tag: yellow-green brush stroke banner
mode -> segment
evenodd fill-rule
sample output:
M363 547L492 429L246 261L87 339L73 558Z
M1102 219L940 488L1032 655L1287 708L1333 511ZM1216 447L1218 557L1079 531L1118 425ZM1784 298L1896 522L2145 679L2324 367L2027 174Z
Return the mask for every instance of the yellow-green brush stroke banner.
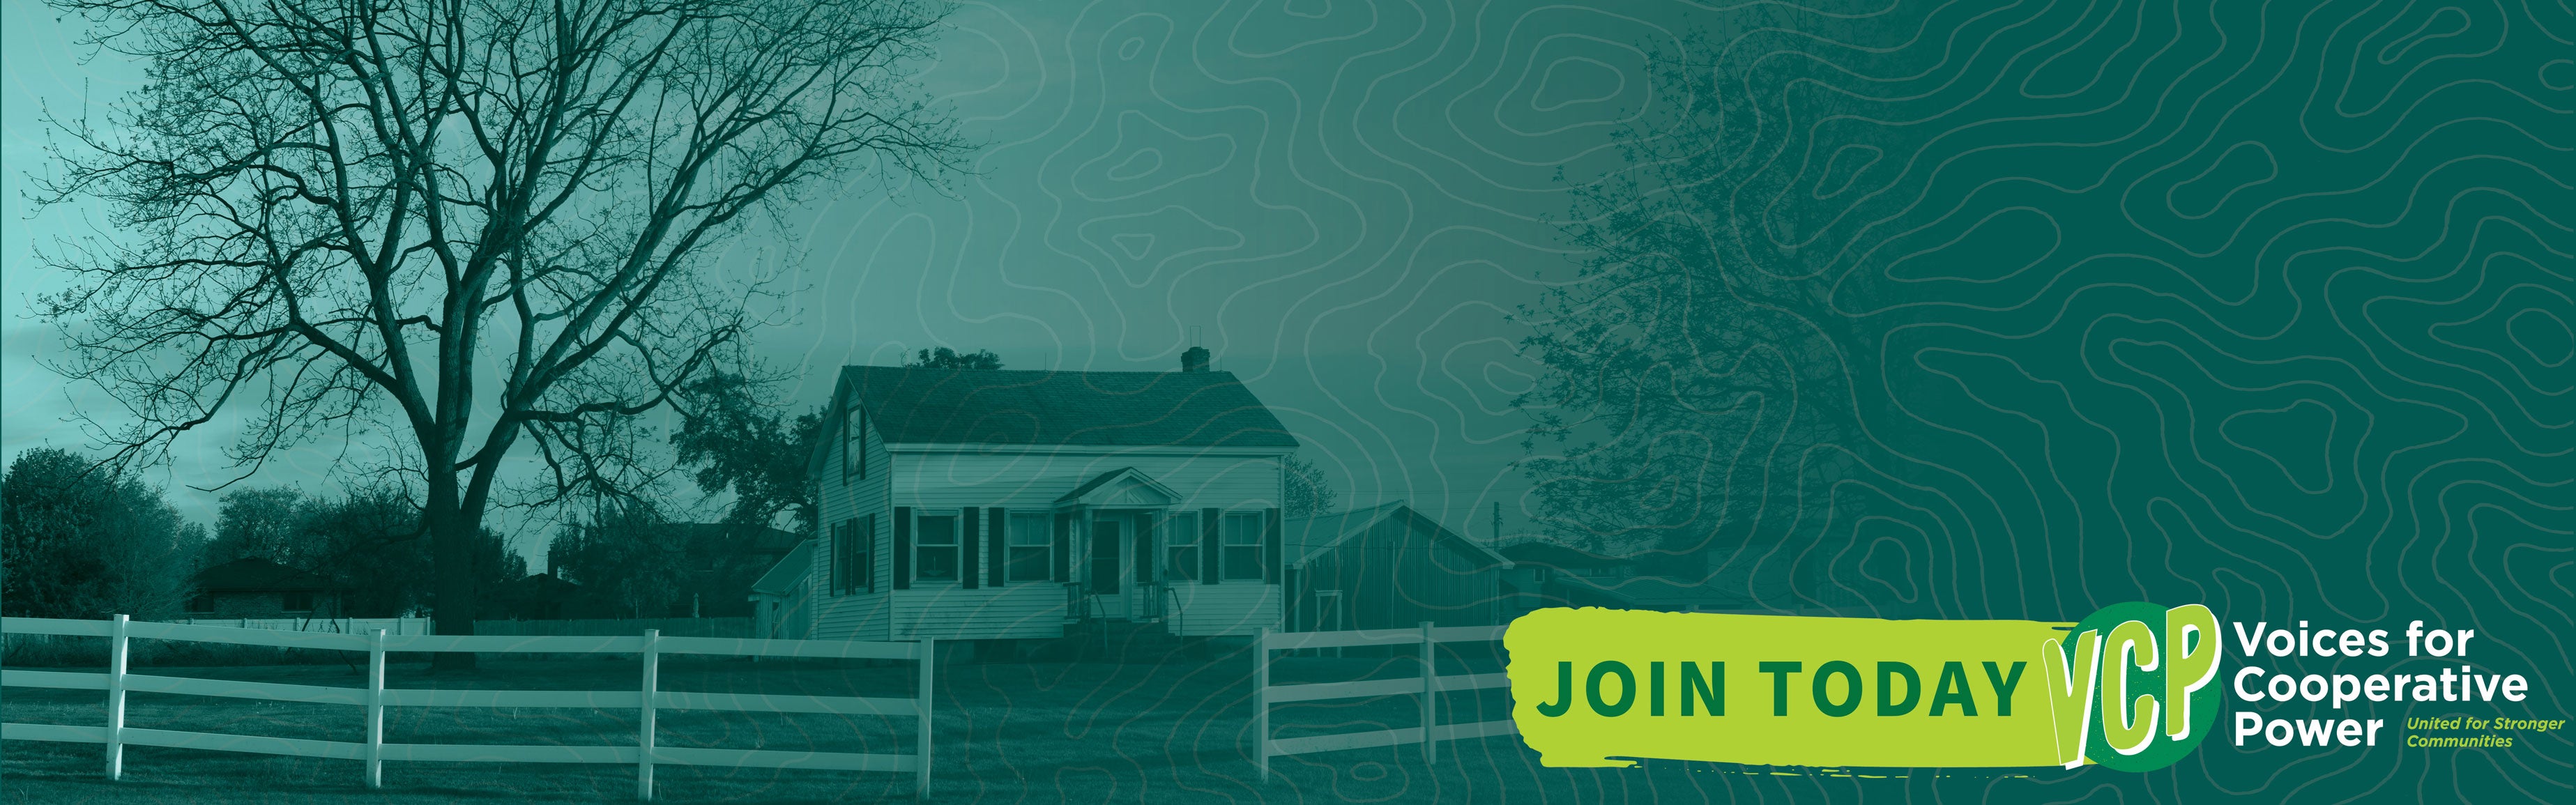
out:
M1514 721L1524 740L1550 766L1624 766L1639 758L1836 767L2072 767L2095 761L2135 771L2168 765L2205 737L2216 715L2216 618L2197 605L2169 610L2142 602L2107 608L2082 622L1906 620L1629 611L1592 608L1539 610L1515 620L1506 632ZM2182 646L2169 645L2168 631L2181 636Z

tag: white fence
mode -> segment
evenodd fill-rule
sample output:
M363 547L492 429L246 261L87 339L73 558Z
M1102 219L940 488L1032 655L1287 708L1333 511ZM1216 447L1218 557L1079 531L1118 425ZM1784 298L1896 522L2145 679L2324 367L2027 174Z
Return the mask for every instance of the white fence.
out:
M183 618L171 622L189 625L228 626L239 628L363 635L373 630L383 629L390 635L425 635L434 633L428 618L407 617L403 618L294 618L272 619L220 618Z
M108 621L0 617L0 633L108 637L109 663L106 673L0 670L0 686L100 690L108 694L104 727L0 723L0 739L105 743L107 778L120 779L125 744L362 760L367 787L380 787L383 761L636 764L639 799L652 800L654 764L915 773L915 797L927 796L930 778L934 644L929 638L910 643L662 637L650 630L640 636L568 637L389 635L379 629L364 636L131 621L122 614ZM910 755L661 747L654 736L656 708L913 717L918 725L916 752ZM658 686L659 655L666 653L713 655L911 660L919 663L917 698L840 697L663 691ZM383 743L384 707L638 708L641 712L637 746L531 746ZM643 666L640 689L619 691L551 691L388 689L383 684L388 651L439 652L639 654ZM128 674L129 640L138 638L369 652L365 689ZM129 691L361 706L365 712L364 743L132 728L124 726L125 702Z
M1327 632L1261 632L1256 644L1254 735L1262 780L1269 779L1270 757L1414 743L1422 744L1426 763L1437 761L1437 741L1518 734L1511 720L1439 724L1437 704L1440 692L1510 687L1505 673L1437 675L1435 645L1444 642L1489 642L1502 640L1505 627L1437 627L1425 621L1416 629L1366 630ZM1275 704L1303 701L1407 695L1420 696L1421 727L1278 739L1271 738L1270 707ZM1271 652L1333 647L1419 645L1421 677L1271 686L1270 681Z

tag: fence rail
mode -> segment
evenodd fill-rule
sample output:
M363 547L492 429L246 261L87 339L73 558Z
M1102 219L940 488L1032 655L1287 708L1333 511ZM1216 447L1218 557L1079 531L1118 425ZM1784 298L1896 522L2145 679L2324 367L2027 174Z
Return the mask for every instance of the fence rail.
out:
M0 739L105 744L108 779L121 779L124 745L136 745L361 760L367 787L380 788L382 762L510 762L631 764L637 766L639 800L652 800L654 764L914 773L916 797L927 797L930 782L934 642L770 640L722 637L662 637L652 629L639 636L392 635L379 628L364 635L133 621L121 614L108 621L0 617L0 633L108 637L110 662L105 673L0 669L0 686L107 691L106 726L0 723ZM911 717L917 721L917 745L913 755L662 747L654 740L657 709ZM887 659L917 661L920 678L914 698L850 697L663 691L658 686L659 656L663 654ZM644 668L639 689L621 691L554 691L387 689L384 682L385 656L390 651L450 651L639 654ZM639 709L640 728L635 746L524 746L386 743L382 741L384 707L502 707ZM368 652L367 688L353 688L128 674L127 659L131 639L157 639ZM358 706L365 712L364 743L125 727L125 699L130 691Z
M647 629L655 629L666 637L744 638L753 636L750 617L710 617L702 618L499 620L477 620L473 633L480 635L554 636L636 635Z
M432 630L431 621L426 618L406 617L402 618L292 618L270 619L242 618L183 618L171 622L192 625L229 626L240 628L303 632L331 632L360 635L376 629L384 629L390 634L429 634Z
M1436 762L1438 741L1518 734L1510 720L1441 724L1438 719L1438 693L1510 687L1506 673L1442 675L1437 673L1435 645L1446 642L1492 642L1502 640L1505 627L1437 627L1425 621L1417 629L1396 629L1277 633L1262 629L1256 643L1254 735L1262 780L1269 780L1270 757L1421 743L1426 763ZM1393 695L1419 695L1423 726L1362 732L1277 739L1271 737L1270 707L1275 704L1329 699L1368 698ZM1314 648L1419 645L1422 669L1419 677L1272 686L1270 682L1271 652Z

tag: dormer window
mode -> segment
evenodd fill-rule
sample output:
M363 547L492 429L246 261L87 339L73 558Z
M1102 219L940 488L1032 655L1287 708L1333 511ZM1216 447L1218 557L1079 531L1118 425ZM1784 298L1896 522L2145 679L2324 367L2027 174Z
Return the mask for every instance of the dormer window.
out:
M865 438L866 428L865 410L857 402L854 394L848 401L843 419L844 429L845 481L852 478L865 479L867 471Z

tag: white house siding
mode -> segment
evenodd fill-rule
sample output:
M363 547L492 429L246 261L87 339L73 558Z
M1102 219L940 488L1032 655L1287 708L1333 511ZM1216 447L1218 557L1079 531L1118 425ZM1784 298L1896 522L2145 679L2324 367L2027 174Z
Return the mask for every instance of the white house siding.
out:
M897 447L897 459L902 465L893 485L896 505L939 508L971 506L1054 510L1056 500L1093 476L1132 466L1184 498L1178 508L1262 509L1280 506L1281 478L1279 451L1226 451L1222 448L1119 450L1112 448L1029 448L998 445L992 450Z
M1227 451L1223 448L1149 449L1000 447L993 449L897 446L895 454L902 467L892 481L896 505L947 512L969 506L1055 512L1056 501L1091 477L1132 466L1181 497L1172 512L1213 508L1241 513L1278 507L1283 479L1278 451ZM1000 597L973 597L990 590L949 589L949 597L906 596L919 590L898 592L897 621L954 630L957 637L1020 637L1023 630L1047 629L1046 637L1060 636L1065 601L1061 585L1049 583L1046 595L1016 593ZM1248 635L1263 627L1279 626L1277 585L1237 581L1213 585L1175 582L1181 615L1166 618L1166 628L1190 635ZM1155 562L1158 578L1166 556L1159 546L1166 535L1158 532ZM1072 565L1079 574L1084 550L1076 545ZM934 600L939 611L915 611L913 601L929 607ZM988 550L979 552L979 562L993 562ZM1013 634L985 633L1009 629Z
M1172 510L1257 511L1281 506L1283 450L1263 448L1201 448L1038 447L1018 445L888 445L873 432L867 437L869 477L852 483L842 480L843 441L834 437L824 449L818 493L817 553L808 581L811 636L817 639L907 640L919 636L947 639L1046 638L1062 635L1066 593L1060 582L1019 582L970 590L955 582L892 590L893 507L952 512L967 507L1053 513L1061 496L1101 473L1131 466L1181 497ZM1175 584L1179 610L1166 627L1192 635L1245 634L1280 624L1277 585L1237 581L1213 585L1190 582ZM873 593L834 597L830 591L831 565L838 557L829 540L832 525L875 513ZM975 573L979 582L990 581L991 555L987 522L979 525ZM1069 563L1080 572L1082 550L1078 545ZM824 424L837 435L841 429L837 413ZM1158 549L1155 558L1159 577L1165 553Z
M845 482L842 470L844 442L837 438L829 440L818 490L816 552L808 579L812 639L889 640L892 610L886 593L890 588L890 564L885 553L892 547L888 508L889 480L899 471L881 439L870 433L867 438L868 477ZM840 558L830 539L833 525L873 513L877 515L872 549L875 592L836 597L830 588L832 563ZM839 434L839 418L836 414L824 424Z
M1065 598L1062 585L1051 582L1029 582L998 588L963 589L959 584L943 583L938 588L925 588L917 584L913 589L894 591L893 640L907 640L925 636L942 639L1052 638L1062 636Z

